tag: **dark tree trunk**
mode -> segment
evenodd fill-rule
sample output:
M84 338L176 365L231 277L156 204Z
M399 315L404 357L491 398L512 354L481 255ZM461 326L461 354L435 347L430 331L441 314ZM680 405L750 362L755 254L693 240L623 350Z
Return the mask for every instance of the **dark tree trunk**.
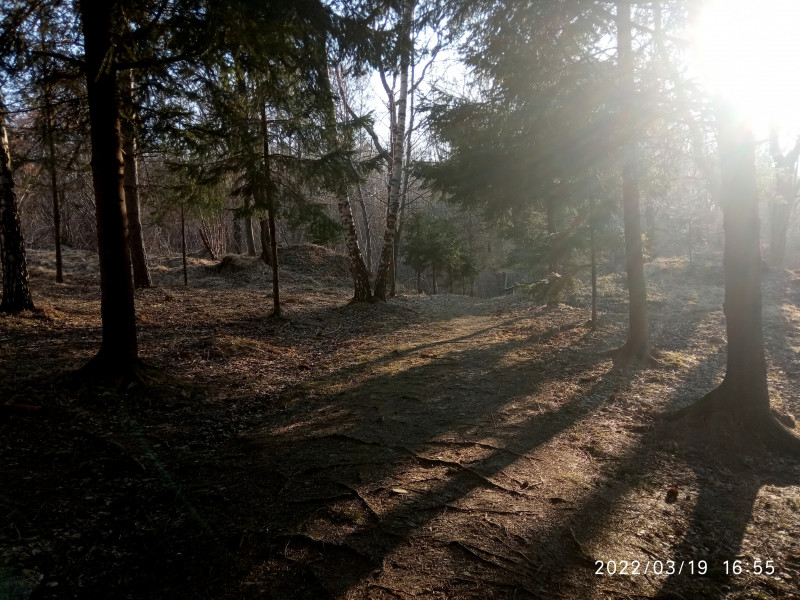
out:
M187 253L186 237L185 216L185 207L181 204L181 241L182 261L183 271L184 285L188 287L188 276Z
M17 206L4 113L5 109L1 91L0 94L0 261L3 277L3 295L0 304L0 312L17 313L26 310L35 310L30 292L23 236Z
M435 295L438 293L438 289L436 275L436 269L434 264L432 262L431 266L432 286L432 294Z
M79 7L84 36L87 89L91 134L91 164L96 207L101 293L102 343L99 352L83 369L86 374L113 380L119 385L125 385L137 377L138 359L133 287L128 239L128 227L123 187L123 166L116 73L109 59L113 54L113 11L118 10L115 3L96 3L89 0L80 0Z
M271 247L269 231L269 223L267 219L259 219L259 226L261 246L261 253L260 257L263 262L268 265L271 265Z
M270 247L270 264L272 268L273 310L272 315L276 317L281 316L281 309L279 297L279 279L276 229L275 220L275 206L271 174L268 124L265 104L261 105L261 130L263 141L264 179L264 195L266 202L268 227Z
M120 79L120 94L123 116L121 123L122 145L124 168L124 180L125 200L129 231L129 242L133 274L134 288L149 288L152 284L149 272L144 244L140 215L140 207L138 179L138 162L135 125L137 117L133 97L133 77L130 69L122 71Z
M629 0L620 0L617 5L618 53L622 100L620 119L625 141L622 175L622 197L625 239L627 283L629 294L629 331L626 343L614 354L615 364L642 363L650 361L646 283L642 250L640 202L637 174L636 137L638 133L633 114L635 104L634 91L634 68L631 38L631 8Z
M756 184L755 159L755 145L749 129L722 113L719 125L719 142L723 198L724 236L725 310L728 344L727 373L723 384L744 392L735 396L743 404L736 409L768 412L769 405L762 325L761 270L759 234L758 194Z
M61 221L60 200L56 160L54 133L54 126L49 85L45 85L44 110L47 130L46 134L48 149L48 154L47 167L50 177L50 181L53 209L53 235L56 257L56 283L63 283L63 265L61 235Z
M771 413L762 327L761 263L759 238L760 228L755 160L755 142L749 127L728 107L718 107L718 144L720 156L722 203L724 222L724 246L725 310L727 335L727 368L723 382L695 404L674 414L673 418L692 416L704 418L718 410L728 413L739 427L784 450L800 455L800 441L776 420Z
M235 254L242 254L242 228L241 221L238 217L234 210L233 217L232 229L233 237L233 250Z
M244 225L245 240L248 256L256 256L255 243L253 229L250 197L245 196L244 201L244 208L245 212L243 217Z

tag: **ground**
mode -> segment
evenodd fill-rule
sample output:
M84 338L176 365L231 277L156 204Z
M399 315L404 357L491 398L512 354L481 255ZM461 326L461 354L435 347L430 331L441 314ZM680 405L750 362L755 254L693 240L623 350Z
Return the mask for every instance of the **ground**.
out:
M0 599L51 598L300 598L566 598L800 598L800 464L773 453L705 429L666 423L661 416L696 399L720 382L725 358L722 276L717 258L691 264L683 259L661 259L648 265L653 344L662 352L659 368L613 372L604 352L624 341L626 310L621 277L610 274L601 281L600 330L591 332L582 296L550 309L516 296L485 300L456 296L401 296L385 304L349 305L345 264L328 250L309 246L286 250L283 257L285 319L267 319L271 301L265 267L255 259L230 257L220 265L192 258L185 289L178 259L153 260L155 288L136 292L141 355L154 368L148 384L121 392L86 385L71 375L99 347L100 331L96 260L89 252L67 251L66 284L55 284L51 252L30 251L32 290L42 312L0 317ZM772 403L780 412L800 415L796 386L800 373L800 278L789 270L765 274L765 324Z

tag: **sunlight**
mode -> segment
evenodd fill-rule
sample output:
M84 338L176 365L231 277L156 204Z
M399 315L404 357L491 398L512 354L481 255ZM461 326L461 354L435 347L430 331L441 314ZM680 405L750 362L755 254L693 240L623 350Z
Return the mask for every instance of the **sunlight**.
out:
M713 94L718 94L735 105L759 132L765 131L773 122L784 131L796 131L800 125L798 102L800 95L800 47L797 40L797 28L800 21L800 2L793 0L711 0L699 15L692 30L692 53L705 83Z

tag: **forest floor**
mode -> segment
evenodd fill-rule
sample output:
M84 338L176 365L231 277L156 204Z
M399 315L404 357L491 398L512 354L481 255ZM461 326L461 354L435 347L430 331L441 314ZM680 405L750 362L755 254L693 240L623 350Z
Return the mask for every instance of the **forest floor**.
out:
M149 384L121 392L84 385L70 374L96 353L101 337L96 260L91 253L66 251L66 283L54 284L52 252L29 252L34 299L41 311L0 320L0 599L66 598L351 599L800 598L800 464L752 444L750 448L711 431L663 422L662 415L699 397L722 379L725 357L722 275L718 260L659 259L647 265L653 344L662 351L661 367L617 372L603 353L624 341L627 307L620 275L603 277L599 331L590 331L586 306L546 308L516 296L484 300L458 296L401 296L385 304L348 305L348 280L342 259L318 247L288 248L283 257L284 318L270 319L265 267L252 258L232 257L220 265L193 258L185 289L178 259L154 261L155 288L136 291L141 356L155 368ZM786 269L765 274L765 330L772 404L783 413L800 415L800 276Z

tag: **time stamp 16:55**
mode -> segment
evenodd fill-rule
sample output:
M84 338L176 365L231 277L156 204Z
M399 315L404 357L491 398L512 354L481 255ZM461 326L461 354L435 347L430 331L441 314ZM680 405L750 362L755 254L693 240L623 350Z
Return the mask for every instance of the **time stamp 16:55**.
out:
M649 575L705 575L709 573L710 566L707 560L652 560L642 561L634 560L630 561L624 560L617 561L613 560L605 561L595 560L595 575ZM747 560L737 559L721 561L720 570L726 575L735 575L751 573L757 575L773 575L775 572L774 559L761 559Z

